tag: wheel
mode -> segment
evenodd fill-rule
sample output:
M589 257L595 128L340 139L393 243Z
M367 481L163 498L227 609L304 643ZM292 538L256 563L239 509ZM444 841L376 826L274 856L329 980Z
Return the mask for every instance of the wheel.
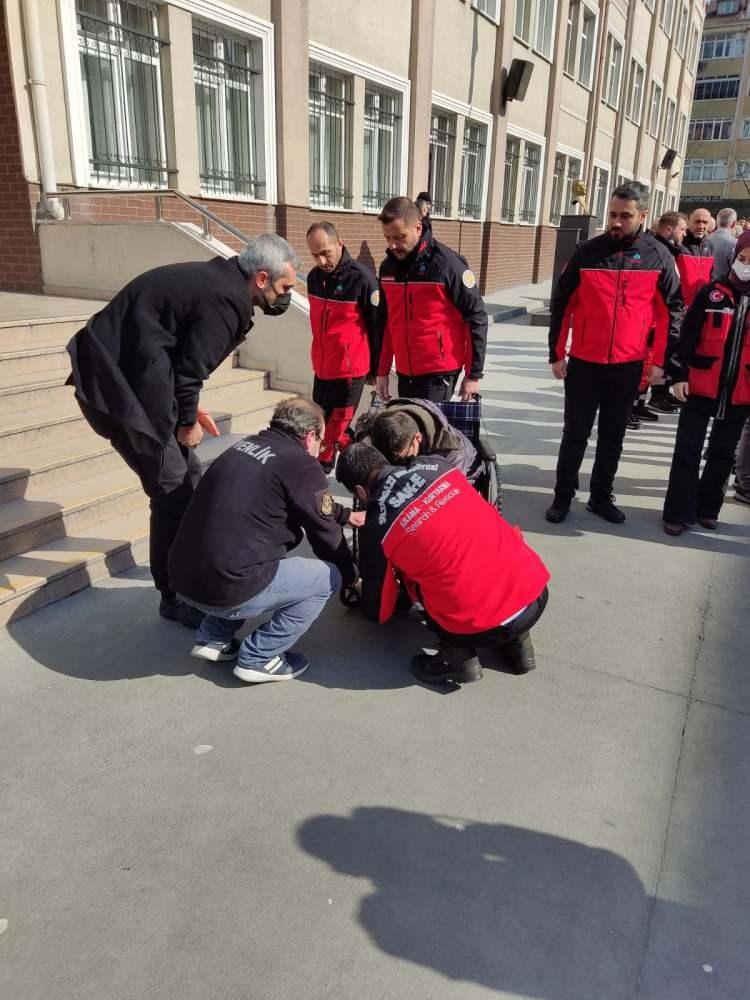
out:
M488 502L492 504L501 515L502 513L502 488L500 474L500 469L496 461L487 464L487 496Z

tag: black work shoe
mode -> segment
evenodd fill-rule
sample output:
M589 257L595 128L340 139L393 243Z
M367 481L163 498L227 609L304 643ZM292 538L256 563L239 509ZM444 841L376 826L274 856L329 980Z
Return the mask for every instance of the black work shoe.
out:
M636 404L632 414L642 421L653 422L657 422L659 418L658 414L649 406L642 400Z
M435 654L420 653L412 658L412 672L417 679L428 684L438 684L448 681L460 684L469 683L481 680L483 675L481 666L477 657L473 656L462 662L451 664L444 659L441 652Z
M171 598L163 596L160 603L159 610L160 616L168 620L177 622L185 627L195 631L199 627L205 616L202 612L175 597Z
M640 429L641 425L638 418L632 410L627 419L627 429L631 430L635 430Z
M324 461L320 461L321 468L326 475L329 475L334 471L335 461L326 462Z
M664 520L663 523L663 529L666 534L675 537L679 536L685 531L685 526L681 523L668 521Z
M597 515L610 523L616 524L620 524L626 521L626 515L618 508L614 505L613 500L616 499L612 496L604 501L596 501L591 497L585 507L588 511Z
M652 395L648 405L652 410L656 410L661 413L670 414L677 412L678 408L677 401L673 402L674 397L670 397L658 395L655 399L652 393Z
M502 645L499 651L515 675L522 675L528 673L536 668L535 654L529 632L526 632Z
M556 496L553 501L552 505L546 510L545 515L546 520L551 523L556 524L562 523L568 515L570 508L570 501Z
M718 519L714 518L698 516L696 519L699 525L708 530L717 530L718 526Z

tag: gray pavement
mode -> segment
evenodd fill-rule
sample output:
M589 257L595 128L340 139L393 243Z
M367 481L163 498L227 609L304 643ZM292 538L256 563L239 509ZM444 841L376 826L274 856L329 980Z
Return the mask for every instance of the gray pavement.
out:
M750 737L748 508L727 502L720 531L667 539L658 522L676 421L671 417L629 435L616 492L630 520L619 529L594 519L578 501L572 518L556 529L543 520L560 433L561 387L547 375L543 328L495 324L484 391L487 421L503 463L507 514L545 559L553 575L549 608L534 633L540 669L523 679L486 669L484 681L446 695L411 682L408 656L427 639L420 625L405 620L379 629L332 603L303 644L313 663L305 678L287 685L242 686L225 666L204 666L189 658L190 634L156 618L156 598L142 567L20 621L0 640L0 729L3 793L0 815L0 921L0 996L5 1000L468 1000L492 996L552 1000L746 1000L750 991L749 866ZM466 558L483 559L481 538Z

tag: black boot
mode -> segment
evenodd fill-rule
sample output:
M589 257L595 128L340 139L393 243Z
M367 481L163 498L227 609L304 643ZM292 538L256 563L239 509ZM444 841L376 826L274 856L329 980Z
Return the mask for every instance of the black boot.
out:
M515 675L522 675L536 669L535 654L529 632L525 632L499 647L501 654Z
M614 504L615 496L611 496L604 500L595 500L592 496L589 500L586 506L587 510L599 516L610 523L617 524L622 524L626 519L626 515L618 508Z
M662 413L672 414L676 412L678 408L676 401L665 385L661 385L652 387L650 398L648 405L652 410L656 410Z
M185 627L194 631L198 629L205 616L202 612L177 598L174 594L162 593L159 609L160 616L168 620L177 622Z
M646 404L645 400L639 399L633 411L633 415L638 419L650 422L657 422L659 419L659 415Z
M480 680L482 676L482 669L474 649L467 649L459 650L452 647L442 645L436 654L420 653L412 658L412 672L417 679L428 684L439 684L449 681L460 684L469 683Z
M555 494L553 501L550 507L546 510L545 515L546 520L551 523L556 524L563 522L567 516L569 512L571 502L569 498Z

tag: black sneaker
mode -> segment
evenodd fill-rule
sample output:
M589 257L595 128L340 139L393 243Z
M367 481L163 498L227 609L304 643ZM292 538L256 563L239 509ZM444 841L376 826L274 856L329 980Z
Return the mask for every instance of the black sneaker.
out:
M202 612L175 597L161 597L159 609L160 616L170 621L174 621L194 631L198 629L205 616Z
M616 497L612 496L604 501L596 501L591 497L585 507L588 511L597 515L610 523L616 524L620 524L626 521L626 515L612 503Z
M546 520L551 523L556 524L562 523L568 515L570 508L570 500L561 497L555 496L552 505L546 510L545 515Z
M641 425L639 420L634 411L631 411L628 416L627 423L627 429L631 430L635 430L640 429Z
M639 400L632 413L640 420L650 422L657 422L659 418L658 414L643 401Z
M536 668L535 654L529 632L526 632L504 644L500 648L501 655L506 661L515 675L522 675L528 673Z
M413 657L412 662L412 672L417 679L428 684L439 684L449 681L459 684L469 683L481 680L483 675L481 666L477 657L473 656L459 663L451 664L444 659L442 653L428 654L423 652Z
M666 414L673 414L677 412L678 408L677 402L673 401L675 397L658 395L655 399L652 393L648 406L652 409Z

